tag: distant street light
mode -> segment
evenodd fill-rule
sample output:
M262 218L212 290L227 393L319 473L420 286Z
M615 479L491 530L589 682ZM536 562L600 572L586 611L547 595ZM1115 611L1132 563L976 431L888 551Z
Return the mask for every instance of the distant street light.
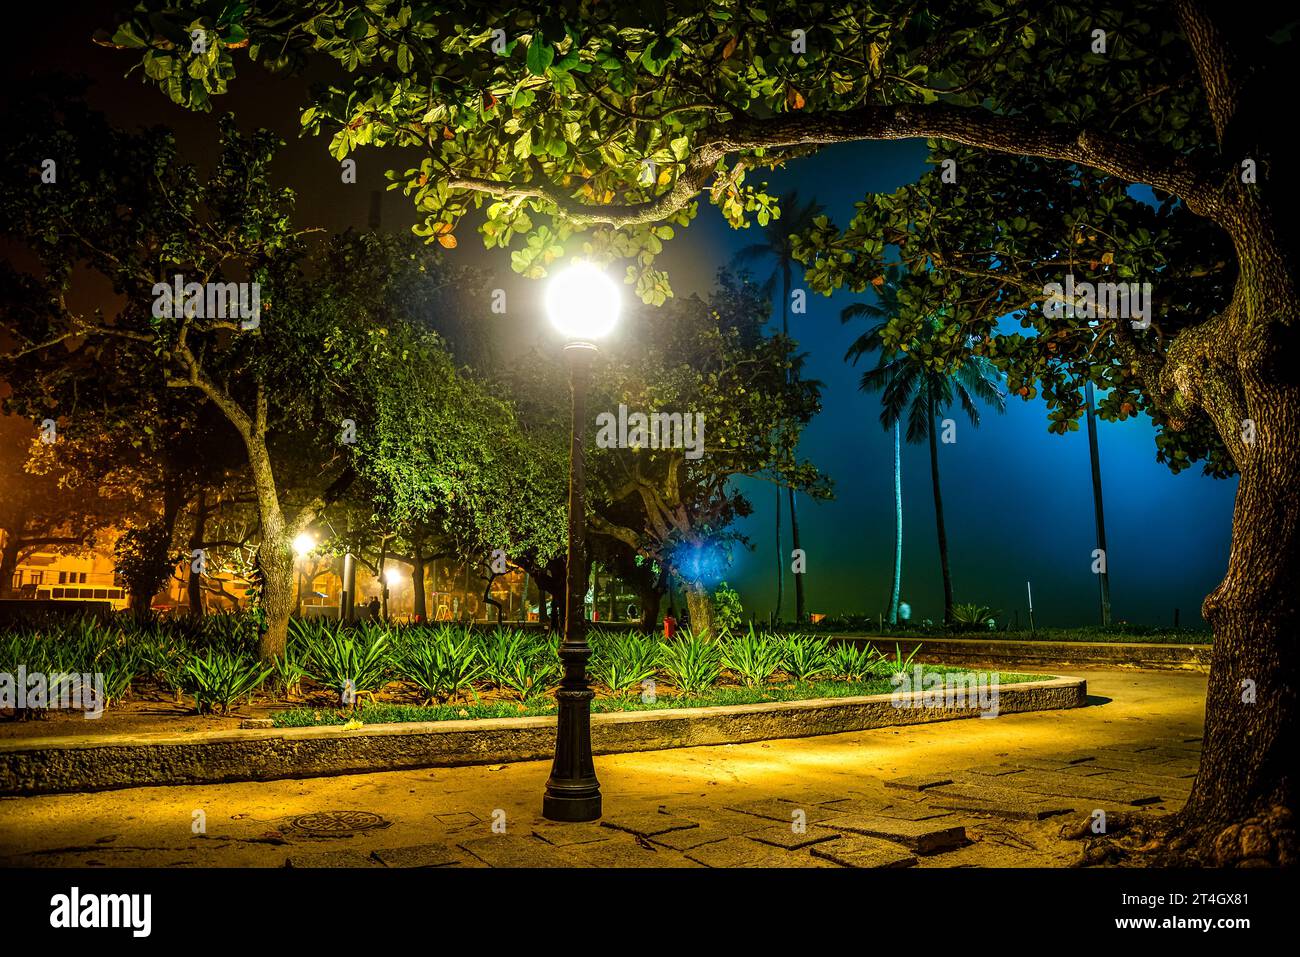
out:
M397 568L392 567L385 569L384 577L388 586L395 587L401 584L403 580L402 572Z
M565 351L569 366L572 405L569 484L567 573L564 633L559 652L564 674L556 694L558 709L556 745L552 771L546 785L542 814L549 820L567 822L593 821L601 817L601 794L594 767L590 730L590 703L594 695L587 682L586 665L592 653L585 636L584 601L586 586L583 575L585 547L585 467L586 395L597 342L615 327L620 309L620 291L613 281L600 269L589 263L576 263L552 278L544 302L550 322L568 340Z
M295 614L301 616L304 585L304 570L300 561L316 547L316 541L313 535L303 531L297 535L293 541L292 546L299 562Z

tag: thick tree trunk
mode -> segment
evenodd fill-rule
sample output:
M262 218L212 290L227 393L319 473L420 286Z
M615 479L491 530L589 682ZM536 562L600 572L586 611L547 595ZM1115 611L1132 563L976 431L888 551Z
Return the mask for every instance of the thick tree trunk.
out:
M716 636L713 601L708 589L701 582L688 582L685 586L686 598L689 614L691 632L698 635L706 632L711 636Z
M265 629L259 641L259 657L267 662L285 653L288 624L293 606L293 588L294 554L291 534L286 524L280 504L268 450L263 442L252 440L247 442L250 465L257 497L261 529L261 538L257 555L257 564L262 576L260 599L265 616Z
M937 424L937 410L933 396L929 399L930 409L929 441L937 538L944 593L944 624L952 624L954 603L949 561L947 540L940 485L936 432Z
M1239 391L1216 379L1194 381L1183 367L1169 373L1193 391L1213 417L1240 469L1228 570L1222 582L1205 600L1202 612L1214 630L1201 767L1180 820L1185 834L1210 862L1223 866L1244 863L1295 863L1298 854L1295 825L1297 764L1300 759L1297 689L1300 631L1300 442L1300 336L1300 299L1296 291L1295 271L1266 215L1248 207L1233 230L1241 272L1231 305L1205 345L1216 356L1236 357L1232 369L1221 376L1231 384L1234 371ZM1230 400L1235 393L1244 397L1244 409Z

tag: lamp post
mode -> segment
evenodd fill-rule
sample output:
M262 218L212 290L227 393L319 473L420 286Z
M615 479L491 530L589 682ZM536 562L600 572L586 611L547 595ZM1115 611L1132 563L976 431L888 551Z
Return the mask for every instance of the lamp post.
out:
M556 693L558 707L557 734L552 771L546 785L542 814L546 819L564 822L592 821L601 817L601 794L594 767L590 730L590 703L594 695L587 682L586 665L592 651L587 643L584 617L585 577L585 465L586 397L596 340L611 332L620 311L619 292L612 280L592 264L576 263L550 281L545 302L548 318L566 338L565 354L568 361L572 402L568 512L567 578L564 632L559 651L564 676Z

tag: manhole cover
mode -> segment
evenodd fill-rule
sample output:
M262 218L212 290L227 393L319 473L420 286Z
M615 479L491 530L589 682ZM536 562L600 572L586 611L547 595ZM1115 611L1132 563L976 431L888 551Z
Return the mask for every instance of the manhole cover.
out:
M348 837L358 832L389 827L391 822L372 812L355 810L318 811L291 818L287 826L307 837Z

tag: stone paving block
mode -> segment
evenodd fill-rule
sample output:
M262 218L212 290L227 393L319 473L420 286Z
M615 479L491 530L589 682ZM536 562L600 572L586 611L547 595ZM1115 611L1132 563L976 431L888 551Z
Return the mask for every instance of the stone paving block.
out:
M721 868L777 867L815 867L821 865L805 852L783 850L741 837L731 837L722 841L709 843L689 850L685 853L688 858L708 867Z
M845 867L858 868L897 868L917 865L917 858L904 848L887 841L863 836L851 835L836 841L819 844L812 847L810 852L813 856L822 858Z
M1039 820L1056 815L1070 812L1073 808L1065 806L1063 802L1053 803L1047 799L1042 801L1027 799L995 800L956 796L936 796L933 803L935 807L951 810L982 814L1010 820Z
M966 769L969 773L989 777L1000 777L1019 773L1024 769L1007 765L979 765Z
M799 797L781 797L777 800L805 807L812 805L824 806L835 810L837 805L850 799L850 795L844 794L836 794L828 792L822 792Z
M946 775L909 775L888 780L883 784L887 788L894 788L906 790L919 791L946 784L951 782L951 777Z
M728 805L725 809L781 822L792 822L794 810L803 810L805 814L805 823L818 823L838 817L839 812L817 805L811 804L804 806L798 803L775 799L766 799L739 804Z
M611 840L574 846L570 850L576 865L583 867L618 868L674 868L699 866L677 851L665 848L646 847L641 845L634 836L624 833Z
M532 834L551 845L562 847L598 842L610 839L610 833L594 823L561 823L546 821L533 825Z
M965 844L967 840L964 827L957 825L949 825L942 818L935 821L912 821L873 816L846 816L833 822L833 829L841 833L847 832L884 839L904 846L917 853L924 854L935 853Z
M377 868L385 866L360 850L338 850L325 852L289 855L285 865L292 868Z
M787 850L795 850L826 841L838 839L839 834L832 830L816 826L805 829L802 833L796 832L790 827L778 824L748 833L744 837L769 845L775 846Z
M602 827L623 831L644 837L650 837L674 831L699 827L697 821L654 812L622 814L600 821Z
M673 831L657 835L649 839L653 843L673 850L684 851L706 844L741 835L744 826L715 822L705 822L696 828ZM747 816L746 820L751 824L755 819Z
M878 809L876 813L882 816L912 821L934 820L944 817L950 816L948 810L935 807L932 801L930 804L920 805L892 805Z
M506 868L533 868L574 866L574 857L565 849L558 848L531 836L508 834L497 834L462 842L459 846L474 857L491 867Z
M1136 806L1158 802L1161 796L1156 789L1125 785L1118 781L1113 782L1094 777L1086 777L1043 771L1032 771L1016 778L1016 789L1033 793L1107 801Z
M460 857L447 845L436 842L412 846L383 848L372 851L370 856L386 866L396 868L414 868L437 867L460 863Z
M1026 758L1018 761L1018 765L1023 769L1028 770L1054 772L1069 769L1076 766L1059 758Z

